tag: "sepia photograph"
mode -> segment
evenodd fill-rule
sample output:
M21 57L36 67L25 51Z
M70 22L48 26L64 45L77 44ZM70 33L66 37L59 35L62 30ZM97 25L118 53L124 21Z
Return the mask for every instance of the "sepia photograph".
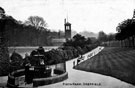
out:
M0 88L135 88L135 0L0 0Z

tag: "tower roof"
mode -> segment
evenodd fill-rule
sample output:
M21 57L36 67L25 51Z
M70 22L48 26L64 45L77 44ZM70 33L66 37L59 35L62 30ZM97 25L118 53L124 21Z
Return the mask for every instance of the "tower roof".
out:
M66 21L65 25L71 25L71 23L67 22Z

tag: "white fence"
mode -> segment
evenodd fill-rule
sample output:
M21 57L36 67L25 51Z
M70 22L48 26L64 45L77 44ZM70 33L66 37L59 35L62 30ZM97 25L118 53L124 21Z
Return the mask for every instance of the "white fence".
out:
M82 58L78 57L78 59L73 62L73 66L74 66L81 63L86 60L89 59L97 54L105 48L101 46L98 46L98 47L83 55L82 54Z

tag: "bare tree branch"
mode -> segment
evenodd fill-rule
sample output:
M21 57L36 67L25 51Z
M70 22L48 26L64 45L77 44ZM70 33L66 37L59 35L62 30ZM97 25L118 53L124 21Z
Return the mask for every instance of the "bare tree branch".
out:
M28 25L31 25L35 27L39 30L40 27L44 27L43 28L47 27L47 24L42 17L36 16L30 16L26 22L24 22Z

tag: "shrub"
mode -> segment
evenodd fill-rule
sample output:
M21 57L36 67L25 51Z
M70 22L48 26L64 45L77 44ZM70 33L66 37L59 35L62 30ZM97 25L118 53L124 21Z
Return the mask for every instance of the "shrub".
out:
M11 62L10 63L10 71L17 70L17 69L21 69L23 66L23 59L21 55L15 52L13 52L10 58Z

